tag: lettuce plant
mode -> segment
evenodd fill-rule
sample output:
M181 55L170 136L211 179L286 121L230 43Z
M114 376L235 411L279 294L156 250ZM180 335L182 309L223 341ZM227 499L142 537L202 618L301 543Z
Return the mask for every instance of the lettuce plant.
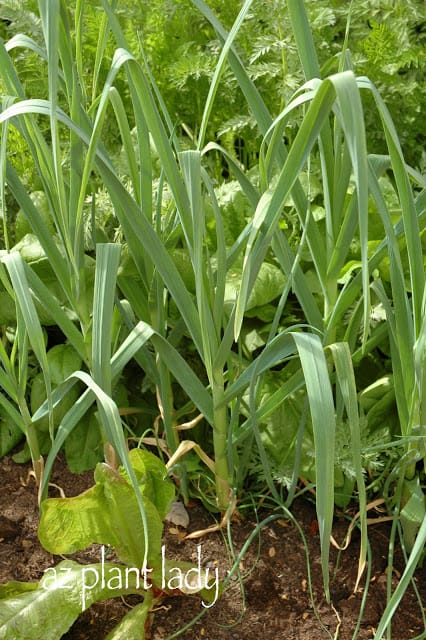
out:
M147 516L149 548L145 548L144 524L141 519L134 488L124 468L115 469L104 463L98 463L94 473L95 485L83 493L73 498L48 498L42 502L39 535L40 543L54 555L71 554L94 543L100 544L100 563L83 565L71 560L64 560L54 567L46 569L39 583L10 582L0 586L0 638L40 638L40 632L47 640L57 640L69 629L79 614L97 601L132 594L139 595L142 599L121 621L106 638L112 640L124 637L144 639L149 629L154 609L165 596L184 594L199 594L205 606L211 606L218 598L220 589L217 573L213 579L208 570L188 563L167 559L162 540L163 521L167 514L174 496L174 486L166 477L167 471L163 463L151 453L136 448L128 453ZM119 563L106 560L106 547L114 549Z

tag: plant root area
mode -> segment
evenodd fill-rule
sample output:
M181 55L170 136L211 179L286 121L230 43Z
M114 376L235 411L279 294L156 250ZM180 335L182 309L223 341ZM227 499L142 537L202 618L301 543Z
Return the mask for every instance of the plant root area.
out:
M395 549L392 577L387 571L390 523L382 521L369 525L369 539L371 547L371 573L366 597L365 572L358 588L354 593L358 567L359 533L355 530L348 548L342 552L332 547L330 555L331 603L327 603L323 594L319 538L314 505L308 500L298 500L292 505L292 511L305 536L309 552L309 572L307 566L306 552L298 528L284 517L269 523L256 536L239 563L239 573L232 576L223 594L212 607L206 609L197 595L166 597L154 613L152 623L146 637L150 640L166 640L171 636L189 640L264 640L372 639L386 604L386 596L389 580L394 590L404 566L401 550ZM16 465L9 456L0 460L0 584L11 580L38 581L43 575L44 570L54 566L63 558L52 556L41 547L37 539L38 513L35 480L30 476L30 465ZM232 554L236 557L256 527L255 518L241 517L231 525L232 551L225 531L209 533L198 539L185 539L185 534L213 525L213 517L198 504L188 509L190 521L186 531L173 523L165 523L164 548L167 559L200 562L202 567L224 579L232 564ZM63 637L67 640L103 640L130 608L141 600L135 596L124 599L118 598L98 603L83 613ZM421 608L426 601L426 578L424 569L419 568L414 578L421 603L411 586L392 618L391 640L408 640L425 633ZM93 484L93 473L71 474L60 457L50 480L69 497L80 493ZM82 563L100 562L101 547L95 545L71 557ZM336 541L343 542L349 523L348 518L336 513L333 535ZM58 496L58 489L52 486L49 495ZM173 634L188 626L179 637ZM258 518L263 519L269 514L263 511ZM368 514L379 519L383 514ZM363 598L366 602L360 615Z

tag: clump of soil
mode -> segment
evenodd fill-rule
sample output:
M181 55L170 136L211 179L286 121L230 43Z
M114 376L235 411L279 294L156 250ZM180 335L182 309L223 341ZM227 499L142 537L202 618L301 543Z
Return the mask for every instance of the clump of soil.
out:
M332 547L330 558L331 592L332 603L327 605L323 593L319 542L314 505L306 500L298 500L291 509L307 540L311 586L310 590L306 553L300 534L292 521L282 518L269 522L255 538L239 564L239 574L232 577L221 598L210 608L204 607L199 598L192 595L167 598L155 613L150 633L151 640L165 640L202 613L198 620L178 637L187 640L251 640L261 637L265 640L318 640L329 638L368 640L372 638L386 604L387 564L390 524L385 522L368 527L372 556L371 576L365 606L360 620L360 608L366 586L364 580L354 594L358 566L359 538L355 530L349 548L340 553ZM9 456L0 461L0 583L11 580L38 581L46 570L62 559L46 552L37 540L38 514L35 483L29 474L29 465L15 465ZM241 518L231 526L232 550L223 533L215 532L194 540L185 539L183 530L170 523L165 525L164 542L167 558L196 562L200 553L202 568L209 568L225 579L233 563L232 554L236 557L256 527L256 522ZM102 640L139 599L134 597L123 600L119 598L96 604L83 613L63 638L67 640ZM413 590L409 589L394 616L392 626L392 640L408 640L426 632L424 627L421 607ZM93 484L93 473L72 475L60 458L51 479L68 496L76 495ZM190 520L188 532L204 529L213 523L212 516L198 504L189 510ZM100 548L94 545L89 549L72 557L83 563L100 561ZM334 532L335 540L343 540L348 526L347 518L336 516ZM426 576L419 568L415 581L423 603L426 603ZM392 580L394 589L404 566L401 553L397 549Z

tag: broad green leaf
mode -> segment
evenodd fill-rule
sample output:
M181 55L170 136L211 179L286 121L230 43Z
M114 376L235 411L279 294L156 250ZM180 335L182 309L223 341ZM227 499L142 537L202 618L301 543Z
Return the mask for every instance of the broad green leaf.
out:
M47 353L47 360L53 388L60 384L75 371L80 369L82 362L81 358L71 345L63 344L53 346ZM60 404L54 407L51 405L53 425L57 427L67 413L75 403L79 397L80 391L78 387L74 386L68 392L63 399ZM36 412L46 399L47 395L44 375L39 373L32 379L30 400L32 415ZM49 418L46 416L37 422L37 428L43 431L47 431L49 427Z
M2 405L0 408L0 459L8 453L19 443L23 436L23 432L19 426L7 416L7 415Z
M272 263L264 262L260 267L257 278L252 289L246 305L246 312L258 307L262 307L280 296L286 282L286 278L280 269ZM235 304L241 285L243 268L236 265L228 271L226 278L225 295L224 301L226 309L230 312Z
M35 191L30 194L30 197L35 207L40 215L41 220L52 235L56 233L56 231L50 211L46 194L42 191ZM15 223L15 240L19 241L23 239L25 235L33 233L33 229L30 224L27 217L21 208L18 212Z
M4 583L0 585L0 600L17 596L21 595L27 592L34 591L37 587L37 583L31 582L9 581L11 582Z
M192 265L191 260L189 256L188 251L182 248L177 248L172 250L171 256L176 267L186 287L190 293L195 294L195 280L194 271Z
M71 498L48 498L42 502L39 530L39 539L45 548L55 554L68 554L84 548L95 542L113 546L121 560L131 566L144 566L145 554L145 535L149 541L148 561L151 566L159 563L162 529L162 520L152 499L158 504L161 514L169 506L174 496L173 486L164 476L160 478L151 459L152 454L136 449L132 456L134 462L138 485L146 515L148 529L145 533L134 486L120 473L103 463L98 464L95 471L95 486L79 496ZM154 475L150 472L150 467L155 469Z
M16 306L14 301L9 294L5 291L0 291L0 322L2 325L11 326L16 324Z
M19 252L23 259L29 264L34 263L36 264L41 261L46 259L46 255L43 249L41 244L36 236L32 233L28 233L22 237L19 241L10 251L14 251Z
M78 386L73 386L68 392L59 404L54 407L51 415L54 427L58 427L67 413L73 406L78 399L80 394L80 390ZM46 387L44 377L42 373L38 373L33 379L31 385L31 390L30 401L31 411L34 415L45 401L47 396L46 391ZM49 428L49 419L47 415L42 418L37 420L33 419L37 429L42 431L47 432Z
M289 482L293 475L296 453L296 446L300 430L303 425L304 406L306 395L305 390L300 390L279 402L275 409L263 418L258 417L259 428L262 440L271 463L271 470L275 478L281 482ZM299 465L297 471L298 475L311 481L315 481L315 468L314 447L311 423L304 428L302 448ZM258 409L259 416L266 412L267 406L284 383L285 377L271 373L265 375L265 379L260 388L260 397Z
M135 578L134 572L128 572L125 567L108 563L101 563L82 565L72 561L64 561L56 566L46 570L44 575L38 584L18 583L9 583L3 586L0 592L0 640L40 640L41 636L44 640L60 640L81 613L95 602L115 596L138 593L140 587Z
M102 388L96 383L90 375L82 371L77 371L70 377L81 380L96 397L97 404L100 421L106 442L111 445L127 472L132 484L132 496L136 501L139 508L139 512L141 519L139 523L140 529L144 537L144 562L146 565L148 559L150 544L150 533L145 505L138 487L136 479L128 457L128 450L117 406L110 396L104 392ZM71 427L76 426L73 422Z
M22 214L27 220L32 229L33 234L36 236L49 260L49 264L56 275L61 285L62 289L66 294L68 300L72 299L69 272L69 266L57 245L57 243L49 230L43 220L43 216L38 211L13 167L8 162L7 171L7 182L14 196L21 207Z
M82 359L86 362L87 356L83 337L75 323L77 316L75 312L62 303L62 295L57 296L55 295L59 287L49 288L50 282L40 278L33 269L28 268L26 271L29 284L37 301L38 305L49 318L52 321L61 329L69 342ZM86 267L87 285L92 282L92 275L94 268L92 260L87 256L86 263Z
M93 469L97 464L103 460L104 451L103 450L102 436L98 420L93 410L85 415L76 425L66 438L64 447L67 464L70 470L74 473L79 473Z
M75 371L81 368L82 360L79 355L71 345L63 344L59 344L51 348L47 353L47 358L50 370L51 378L53 384L58 385Z
M305 315L307 322L321 332L324 324L322 314L307 277L302 271L299 264L296 262L296 258L284 233L279 228L274 237L271 245L283 272L286 276L287 280L293 283L294 292L298 299Z
M76 334L80 336L80 343L82 340L81 336L72 321L77 320L76 308L70 305L67 295L58 279L58 275L50 258L46 255L37 235L27 234L11 249L12 253L19 253L25 262L23 266L28 281L32 290L35 307L42 325L50 326L57 323L75 346L79 346L79 340ZM13 306L12 298L5 292L0 290L0 295L3 302L2 314L7 322L16 323L16 311L12 312ZM85 257L86 285L90 292L93 285L94 260L88 256ZM56 241L52 242L56 247Z
M151 603L147 598L143 602L138 604L131 609L120 622L105 638L105 640L121 640L124 638L127 640L145 640L146 636L145 630L147 621L151 612Z
M164 520L170 508L170 504L174 494L173 487L166 477L167 471L163 462L155 455L147 451L140 449L133 449L129 451L129 458L142 494L152 502L158 511L161 520Z

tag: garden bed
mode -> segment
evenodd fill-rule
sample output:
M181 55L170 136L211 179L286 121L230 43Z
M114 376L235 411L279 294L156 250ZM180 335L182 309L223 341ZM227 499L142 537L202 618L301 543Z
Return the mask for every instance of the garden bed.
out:
M247 640L260 637L270 640L339 638L343 640L372 638L386 603L387 564L390 524L383 522L368 526L373 561L369 590L359 630L354 637L363 595L364 585L354 594L359 546L358 534L354 533L349 549L339 554L333 547L331 555L331 585L332 607L326 604L322 591L319 539L313 503L299 500L294 505L292 510L304 533L309 549L310 567L316 614L310 598L305 549L296 527L284 518L270 523L253 542L240 565L243 593L238 579L232 580L222 597L190 628L180 636L185 639L226 640ZM35 482L29 473L30 465L16 465L8 456L0 461L0 582L38 580L47 568L54 567L61 558L50 555L40 546L37 536L38 514ZM229 548L222 533L213 533L199 539L184 540L184 531L171 524L165 524L164 548L168 558L197 562L197 546L200 545L201 564L224 577L231 564ZM137 600L133 597L125 601L118 599L96 604L83 614L64 637L68 640L102 640ZM151 631L151 640L165 640L204 610L198 597L183 596L166 599L156 612ZM413 590L409 588L394 617L392 627L392 640L410 640L424 631L419 605ZM76 475L70 473L63 461L58 459L51 480L68 496L75 495L93 484L92 473ZM232 537L235 553L239 552L256 525L255 519L242 518L232 524ZM202 529L212 524L212 516L196 505L189 509L190 519L188 532ZM80 562L99 562L101 549L94 544L90 549L75 556ZM343 541L349 521L337 513L333 532L336 540ZM420 569L414 579L424 603L426 596L426 577ZM394 587L404 566L398 549L395 555Z

